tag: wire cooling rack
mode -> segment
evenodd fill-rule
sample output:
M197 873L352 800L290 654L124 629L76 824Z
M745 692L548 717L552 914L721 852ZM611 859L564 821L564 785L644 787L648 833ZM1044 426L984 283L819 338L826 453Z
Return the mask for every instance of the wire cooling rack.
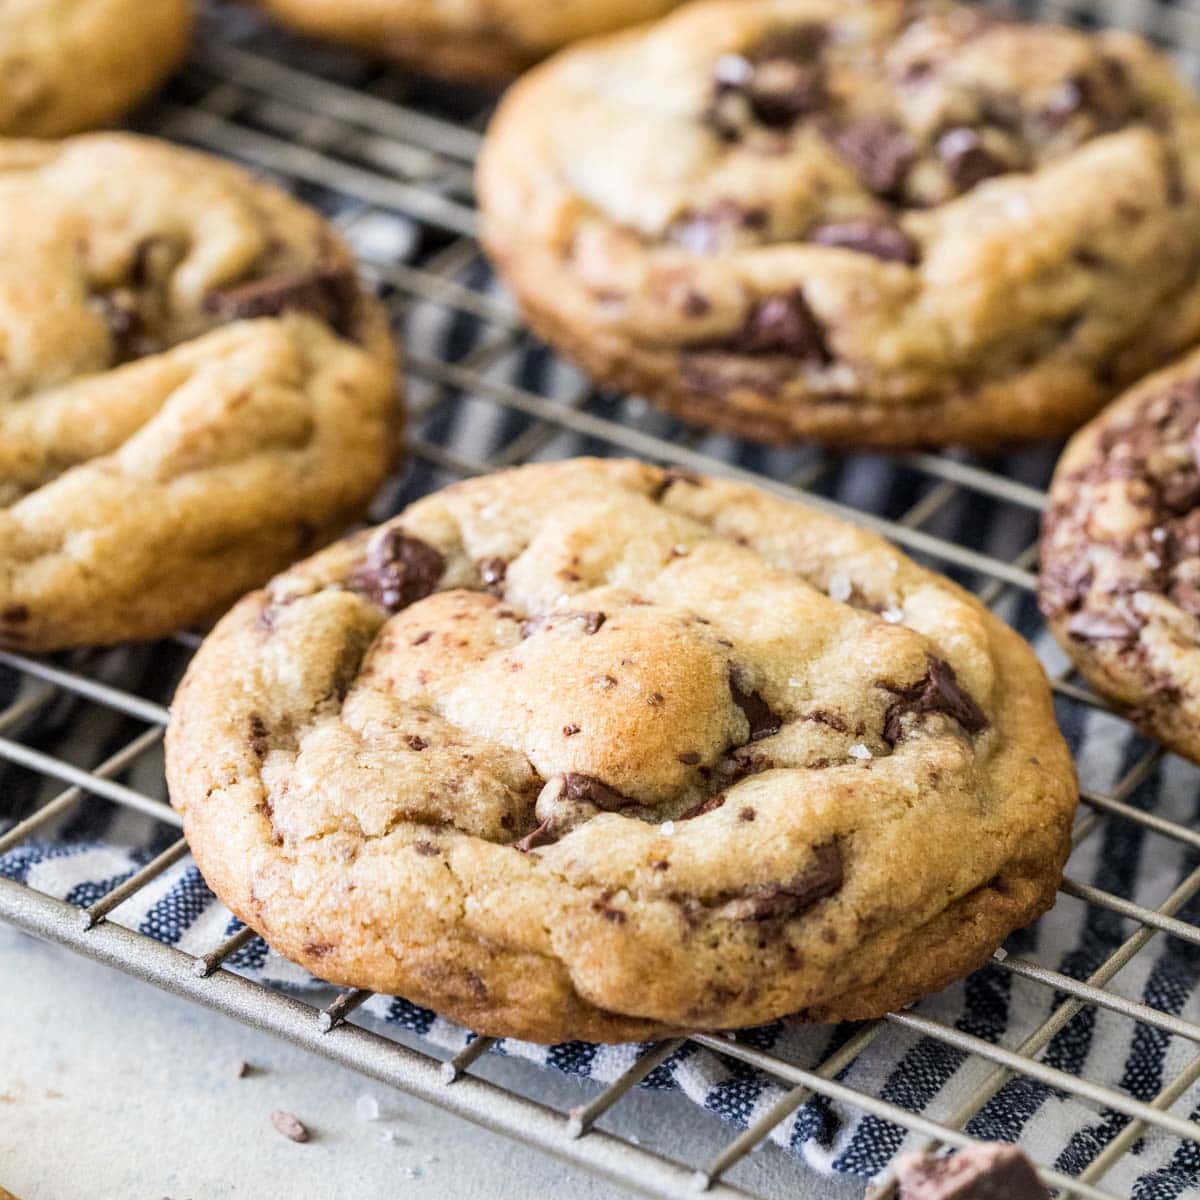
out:
M240 15L226 15L200 46L171 93L144 120L151 131L245 160L335 213L398 320L444 322L449 352L437 358L409 355L410 462L380 511L450 480L554 453L566 438L574 450L631 454L691 469L735 476L824 507L876 529L924 561L957 578L1009 620L1032 614L1037 521L1053 450L1034 450L996 464L961 456L916 453L887 461L831 455L812 449L772 453L686 429L634 401L599 394L529 341L510 305L491 284L475 243L469 181L488 98L412 81L329 53L261 37ZM1148 907L1067 874L1062 894L1124 925L1117 948L1079 979L1016 955L997 955L997 968L1053 993L1043 1023L1010 1048L911 1011L863 1025L826 1061L792 1063L744 1042L697 1034L689 1040L764 1072L786 1085L782 1100L735 1137L714 1121L710 1157L683 1163L597 1128L596 1121L688 1039L656 1045L584 1106L564 1113L478 1077L471 1067L492 1041L477 1038L452 1060L410 1048L349 1020L368 994L349 990L324 1009L223 968L223 962L255 937L245 929L197 957L106 920L108 914L188 854L181 838L115 888L79 908L0 877L0 919L282 1037L360 1072L653 1197L751 1195L726 1179L750 1150L809 1098L824 1096L913 1132L931 1146L968 1144L968 1121L1011 1079L1028 1079L1116 1117L1121 1129L1076 1177L1042 1166L1042 1178L1063 1195L1111 1199L1104 1177L1154 1127L1200 1147L1200 1127L1171 1108L1200 1077L1200 1024L1127 997L1109 984L1155 939L1200 948L1200 927L1178 915L1200 891L1200 833L1140 802L1135 791L1160 765L1162 750L1143 741L1114 788L1085 789L1075 846L1115 823L1182 848L1188 871L1157 907ZM3 854L82 806L112 804L178 829L161 787L129 785L129 769L158 755L168 712L162 703L196 639L183 636L146 651L162 688L156 699L122 685L95 652L47 659L0 653L0 666L22 683L0 716L0 756L38 797L26 818L0 838ZM1197 1048L1150 1101L1049 1065L1038 1056L1079 1014L1097 1009ZM917 1033L987 1066L975 1091L952 1113L937 1122L838 1079L857 1054L900 1031ZM1093 4L1024 4L1054 17L1137 27L1172 47L1193 72L1200 63L1200 6L1151 0L1099 0ZM87 708L119 718L122 733L96 764L23 736L31 717L72 722ZM1061 717L1082 720L1105 706L1065 669L1053 680ZM1006 548L978 544L970 513L1003 512L1024 541ZM866 510L854 506L853 472L874 469L893 473L886 500ZM371 246L371 223L383 213L407 217L410 244ZM516 380L492 369L519 350L527 363ZM895 1181L885 1174L868 1192L874 1200L895 1195ZM493 435L486 455L470 431L483 423ZM456 322L476 331L456 353Z

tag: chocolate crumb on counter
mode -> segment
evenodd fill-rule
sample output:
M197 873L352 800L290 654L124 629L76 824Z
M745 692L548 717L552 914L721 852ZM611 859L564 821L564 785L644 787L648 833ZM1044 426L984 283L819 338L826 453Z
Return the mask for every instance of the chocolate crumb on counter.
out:
M310 1130L293 1114L283 1110L275 1110L270 1115L270 1120L275 1129L283 1136L294 1142L303 1143L310 1141Z

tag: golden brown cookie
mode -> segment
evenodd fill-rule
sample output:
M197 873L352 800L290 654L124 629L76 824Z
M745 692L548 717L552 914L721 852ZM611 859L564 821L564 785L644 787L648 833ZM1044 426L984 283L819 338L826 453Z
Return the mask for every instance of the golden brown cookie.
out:
M561 46L589 36L617 30L660 16L678 4L681 0L556 0L549 4L531 0L391 0L258 0L262 7L283 22L309 35L348 43L373 54L397 59L430 73L483 81L503 81Z
M689 6L653 26L574 47L525 77L506 95L487 138L478 176L484 243L536 330L610 387L641 392L686 418L751 437L881 445L964 443L981 446L1072 430L1127 383L1200 337L1200 104L1166 60L1133 35L1005 23L982 9L929 0L710 0Z
M1138 384L1074 437L1056 468L1041 544L1040 604L1054 632L1081 672L1102 692L1117 701L1144 730L1192 760L1200 762L1200 353L1195 353Z
M9 136L56 137L114 123L152 94L186 55L192 27L191 0L5 0L0 5L0 135Z
M522 468L456 485L295 567L232 609L200 649L174 702L167 749L169 783L196 861L213 891L278 950L329 981L403 995L486 1033L544 1041L640 1039L676 1029L745 1026L797 1012L810 1019L865 1018L908 1003L981 965L1005 936L1054 902L1077 793L1044 675L1027 645L960 588L913 563L876 536L748 486L681 475L631 461L577 460Z
M39 650L157 636L215 614L298 556L331 539L361 513L394 460L400 424L391 341L384 312L358 285L349 252L317 214L231 165L168 144L126 135L90 135L60 143L12 141L0 145L0 645Z

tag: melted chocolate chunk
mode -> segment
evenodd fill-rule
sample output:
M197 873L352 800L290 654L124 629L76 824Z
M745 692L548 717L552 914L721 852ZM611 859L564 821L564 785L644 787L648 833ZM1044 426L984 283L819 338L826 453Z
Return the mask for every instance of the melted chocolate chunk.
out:
M825 341L823 330L809 307L801 289L797 288L788 292L766 297L756 302L749 311L741 329L724 343L724 348L736 353L752 355L765 354L782 354L802 361L825 365L832 359Z
M832 137L833 145L866 187L875 194L887 198L898 198L916 156L912 142L904 131L893 119L882 115L863 118L838 130Z
M727 798L726 793L722 792L709 797L682 813L678 819L683 820L690 820L720 808L725 802Z
M772 711L767 703L759 693L746 690L742 685L736 673L731 669L729 676L729 686L734 703L740 708L746 718L749 728L748 741L757 741L777 733L783 724L782 718Z
M480 576L486 590L497 597L503 597L508 562L502 558L492 557L481 561L478 565Z
M966 192L985 180L1006 171L1006 165L987 149L978 130L963 126L952 129L943 134L936 143L936 151L943 162L952 181L960 192Z
M529 833L511 844L514 848L523 853L527 853L536 848L557 842L559 836L554 815L551 814Z
M405 534L401 528L392 527L371 546L364 564L355 569L346 581L351 590L363 595L390 612L397 612L434 592L445 570L445 559L436 549L420 539Z
M920 259L917 245L898 225L889 222L864 219L823 224L809 231L808 240L817 244L847 249L870 255L884 261L914 264Z
M917 719L927 714L940 713L958 722L968 734L976 734L987 727L988 719L977 703L958 682L953 668L944 660L929 655L927 673L921 681L909 688L899 688L883 685L898 697L888 708L885 718L883 734L884 740L893 746L904 736L904 718L911 713Z
M622 795L594 777L577 773L568 773L563 776L563 797L570 801L585 801L606 812L614 812L635 805L636 801Z
M268 276L211 292L205 298L205 309L226 321L279 316L289 312L307 313L324 321L342 336L350 335L357 306L357 285L353 272L346 268L319 268Z
M844 880L842 855L836 843L830 842L814 848L814 863L789 881L755 886L746 889L735 897L726 899L722 906L722 914L732 919L756 921L793 918L801 914L818 902L839 890Z

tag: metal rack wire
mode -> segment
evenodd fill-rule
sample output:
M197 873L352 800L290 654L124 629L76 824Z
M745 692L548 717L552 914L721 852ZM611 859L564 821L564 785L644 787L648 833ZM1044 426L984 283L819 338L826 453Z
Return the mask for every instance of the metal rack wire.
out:
M407 265L389 251L365 255L364 265L400 319L416 305L473 321L481 331L465 354L445 360L410 355L411 466L385 505L444 481L553 453L565 435L598 452L618 452L746 479L864 523L970 585L989 606L1007 614L1031 594L1040 488L965 457L912 453L898 463L908 482L896 511L861 511L835 498L826 483L845 461L810 449L774 457L685 429L630 402L599 395L578 378L568 392L506 377L491 369L530 341L504 297L490 286L473 239L470 175L483 105L454 99L465 119L449 120L397 75L365 72L332 59L314 69L305 49L279 56L250 37L235 45L206 39L170 96L146 118L154 132L247 160L319 201L337 198L338 219L347 233L359 232L381 211L408 216L416 249ZM584 1106L563 1114L482 1079L471 1068L492 1042L480 1037L447 1062L350 1021L368 994L347 991L325 1009L242 977L221 965L256 936L244 929L197 957L106 920L107 915L188 853L182 839L172 842L130 878L81 909L0 877L0 919L292 1041L358 1071L651 1196L747 1196L726 1177L751 1149L811 1096L825 1096L919 1134L931 1145L966 1145L966 1124L1013 1076L1036 1081L1128 1121L1077 1178L1043 1166L1042 1178L1064 1195L1103 1200L1107 1172L1152 1127L1200 1145L1200 1126L1171 1109L1200 1076L1200 1024L1124 996L1109 984L1155 938L1169 937L1200 947L1200 928L1178 915L1200 891L1200 865L1154 908L1067 875L1063 894L1127 922L1128 936L1086 979L1078 979L1017 955L997 956L998 969L1055 993L1045 1021L1011 1049L911 1011L863 1025L827 1060L803 1065L727 1038L696 1034L692 1041L768 1074L788 1087L783 1099L734 1138L713 1122L713 1152L706 1162L682 1163L598 1129L597 1121L686 1040L658 1044ZM159 792L118 781L132 766L156 755L168 714L162 704L107 678L96 654L45 660L0 653L0 665L23 683L0 717L0 759L59 790L0 838L1 855L81 806L108 802L176 828L180 823ZM1196 1045L1196 1053L1150 1102L1047 1064L1038 1055L1073 1018L1092 1007ZM936 1122L838 1079L857 1054L898 1030L918 1033L991 1065L976 1089L949 1117ZM126 718L129 736L98 765L79 765L21 738L26 720L64 698ZM1159 763L1163 751L1148 744L1114 788L1086 791L1074 839L1079 846L1110 822L1126 823L1197 853L1200 833L1130 798ZM945 536L939 521L959 504L998 506L1020 516L1030 542L1006 557ZM1108 0L1089 15L1137 22L1188 50L1200 47L1200 12L1190 4ZM472 405L506 430L500 450L482 456L445 413ZM1061 705L1086 711L1105 706L1067 672L1053 681ZM177 673L195 639L181 637L157 650ZM884 1176L870 1190L874 1200L894 1195L894 1180Z

